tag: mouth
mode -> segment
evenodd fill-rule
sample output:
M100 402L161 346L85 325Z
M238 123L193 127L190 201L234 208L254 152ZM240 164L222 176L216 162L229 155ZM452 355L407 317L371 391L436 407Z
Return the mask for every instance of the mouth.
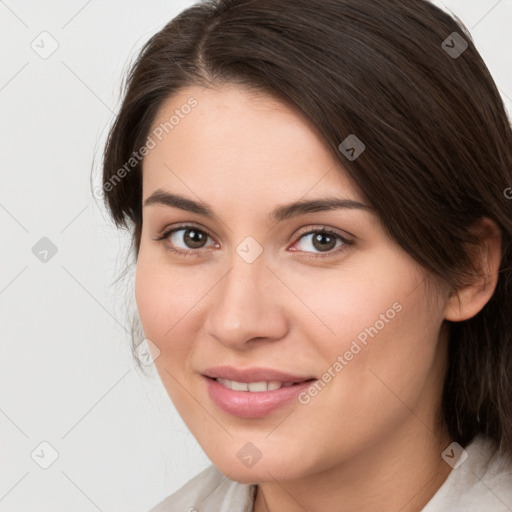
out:
M215 378L214 380L223 386L234 391L251 392L259 393L269 391L273 391L284 388L295 386L307 382L311 382L315 380L314 378L294 382L290 381L285 382L279 381L240 382L222 378Z
M239 418L250 419L262 418L279 409L298 401L297 396L317 380L313 378L297 381L259 381L247 382L228 379L207 377L203 375L203 379L206 385L206 392L212 402L225 413Z
M227 381L231 381L237 386L236 390L251 390L245 389L244 385L259 384L264 383L272 387L278 384L282 387L291 385L314 379L313 375L302 375L294 374L270 368L260 367L255 367L245 368L241 365L235 366L221 366L211 367L202 372L203 376L223 382L227 385Z

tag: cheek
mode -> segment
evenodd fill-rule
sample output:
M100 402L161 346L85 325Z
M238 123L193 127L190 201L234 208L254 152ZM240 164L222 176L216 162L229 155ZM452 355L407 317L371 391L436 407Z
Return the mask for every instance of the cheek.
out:
M152 338L161 343L172 335L180 321L184 317L193 314L193 308L207 292L208 286L200 279L195 279L193 271L187 268L173 268L147 256L142 247L138 258L135 279L135 293L137 308L146 336Z
M154 362L163 384L173 403L182 410L187 404L187 395L180 392L181 388L176 382L184 382L184 375L188 370L188 363L195 334L191 329L193 325L194 304L198 302L202 286L192 286L187 275L187 269L173 269L163 264L156 264L153 257L149 258L141 247L137 263L135 278L135 296L138 311L145 337L151 340L158 348L159 354Z
M169 265L162 257L159 261L158 251L150 252L141 246L137 264L135 279L135 294L137 307L145 337L151 340L159 349L159 356L155 361L155 365L166 388L174 402L179 398L175 393L176 382L170 375L182 378L191 371L191 361L197 342L201 337L201 329L204 323L204 305L208 294L219 278L211 272L200 271L192 266Z
M396 271L398 263L393 252L383 252L378 255L358 255L358 261L347 261L346 265L341 265L337 268L311 268L306 272L298 272L287 271L283 280L288 283L302 303L297 301L296 312L300 311L301 315L296 315L302 328L308 330L308 340L323 340L325 347L338 351L347 349L351 342L359 333L364 341L364 332L376 323L379 331L389 330L387 325L398 316L397 310L420 278L415 267L411 266L401 265L401 272Z
M171 325L169 316L165 314L165 310L172 311L172 304L169 304L170 297L163 283L162 277L158 267L148 264L142 250L140 251L137 265L135 279L135 295L137 307L145 335L156 342L161 337L161 333L168 329Z
M307 276L287 276L296 293L308 307L309 313L302 307L302 316L296 316L306 339L313 344L319 372L330 382L326 387L334 403L350 403L361 408L363 402L374 407L377 388L381 390L379 403L393 402L396 398L379 379L379 377L403 398L409 397L414 401L425 381L434 361L440 325L442 321L440 305L433 300L429 308L423 280L426 276L417 265L406 257L400 258L393 251L379 256L378 265L373 261L362 261L348 270L341 269L337 272L318 271L313 277L310 271Z
M320 380L319 385L301 398L305 426L309 418L324 418L324 436L332 441L326 458L353 450L349 446L358 447L377 439L385 432L394 432L413 410L426 422L425 404L434 400L438 391L436 382L443 382L436 369L437 338L441 317L437 317L437 306L433 299L429 310L424 285L418 286L422 278L413 267L401 267L403 272L387 272L379 277L359 275L359 280L340 277L340 281L323 285L325 295L310 291L304 299L312 309L316 306L322 321L336 333L319 336L318 321L315 329L309 329L308 322L302 321L309 343L314 343L316 353L312 356L317 362ZM319 454L324 449L321 441L315 441ZM341 430L345 435L339 436Z

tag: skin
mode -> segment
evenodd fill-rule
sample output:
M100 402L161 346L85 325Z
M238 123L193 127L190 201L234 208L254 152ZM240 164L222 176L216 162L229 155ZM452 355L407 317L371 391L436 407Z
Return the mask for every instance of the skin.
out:
M235 481L259 484L254 511L420 511L446 479L451 469L440 456L452 440L437 416L446 364L447 331L443 320L461 321L476 314L493 294L499 263L500 236L492 222L484 221L480 231L489 275L456 294L434 279L386 235L376 214L364 210L344 209L308 213L276 223L267 218L275 207L294 201L337 196L369 204L314 128L290 104L227 84L209 88L189 87L164 102L151 128L165 121L193 95L199 103L145 158L143 166L143 203L157 188L210 204L216 215L213 219L169 206L154 204L143 207L143 227L136 274L136 300L145 335L160 351L154 362L167 392L184 421L215 466ZM307 405L293 402L259 419L241 419L225 413L210 400L201 373L210 366L265 367L320 378L361 332L372 325L396 302L403 307ZM155 241L161 231L189 222L210 235L201 255L184 256L171 252L168 247L187 248L183 230L162 241ZM327 256L312 244L307 232L327 226L354 243L333 248ZM250 235L263 247L262 255L249 264L235 252L238 245ZM261 451L261 459L248 469L236 454L249 441Z

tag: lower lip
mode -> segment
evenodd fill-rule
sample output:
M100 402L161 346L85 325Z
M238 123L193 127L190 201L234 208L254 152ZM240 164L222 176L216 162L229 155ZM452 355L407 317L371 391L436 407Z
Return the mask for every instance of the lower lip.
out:
M308 388L315 381L308 381L288 387L283 387L275 390L259 392L237 391L227 388L213 379L204 376L208 389L208 393L210 397L221 409L229 414L242 418L260 418L292 401L300 393Z

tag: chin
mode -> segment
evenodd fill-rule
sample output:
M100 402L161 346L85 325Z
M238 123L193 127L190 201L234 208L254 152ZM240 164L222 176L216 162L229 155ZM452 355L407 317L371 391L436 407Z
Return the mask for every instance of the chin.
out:
M297 464L297 461L284 461L277 453L277 460L273 460L267 459L265 462L262 458L251 467L245 467L243 463L237 458L234 460L220 460L211 459L213 463L221 473L232 480L245 484L252 484L276 481L282 481L298 479L304 476L305 470Z

